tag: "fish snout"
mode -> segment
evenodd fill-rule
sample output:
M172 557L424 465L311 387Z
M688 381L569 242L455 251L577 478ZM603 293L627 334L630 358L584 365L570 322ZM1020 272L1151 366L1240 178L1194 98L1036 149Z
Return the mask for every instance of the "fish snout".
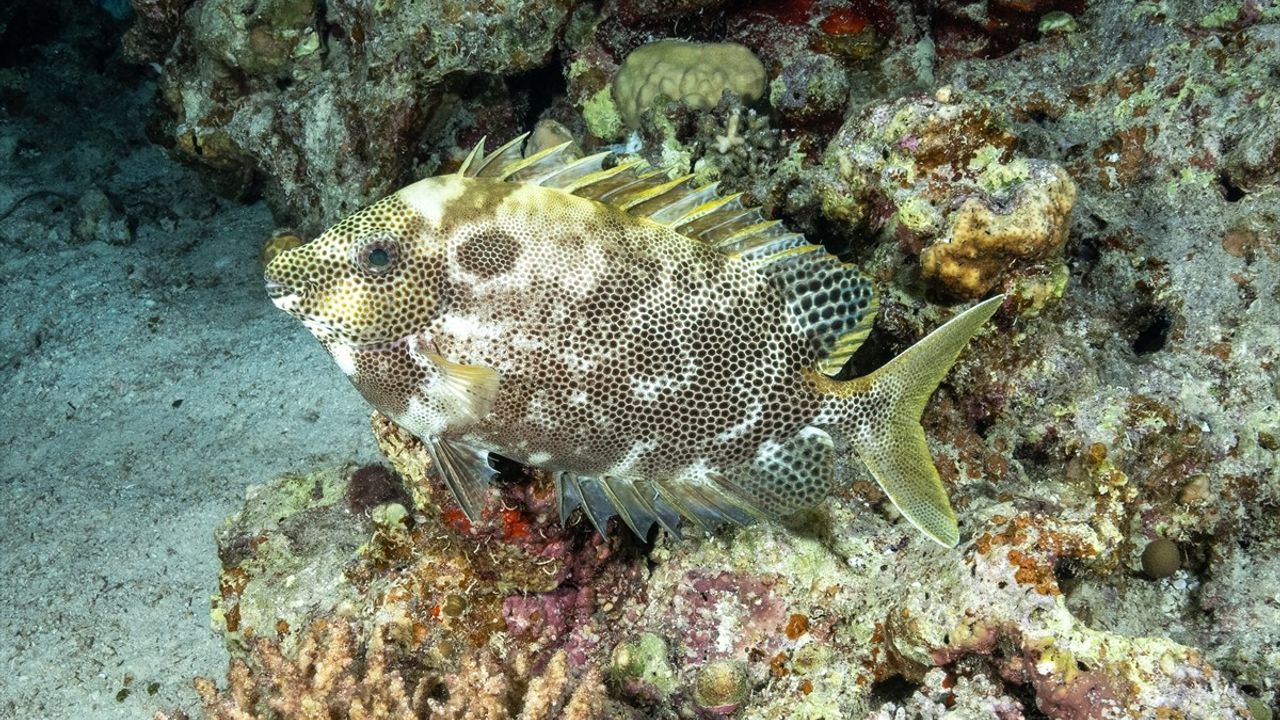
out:
M267 293L273 300L293 293L289 286L279 282L270 279L266 279L265 284Z
M299 272L295 263L285 262L284 256L293 251L285 251L270 261L264 269L263 279L268 295L279 306L281 301L291 298L296 300L307 295L310 289L303 273Z
M290 311L307 293L306 283L302 281L292 281L277 272L273 272L275 265L271 264L264 273L264 282L267 295L276 306L283 310Z

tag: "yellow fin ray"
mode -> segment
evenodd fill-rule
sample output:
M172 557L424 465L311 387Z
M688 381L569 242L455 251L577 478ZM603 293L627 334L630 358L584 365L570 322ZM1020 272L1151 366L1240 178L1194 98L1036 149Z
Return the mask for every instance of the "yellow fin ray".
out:
M465 177L469 177L473 174L472 169L473 165L480 159L484 157L485 138L483 136L476 144L468 154L455 174Z
M545 187L570 191L577 184L583 181L590 182L589 175L602 171L602 161L612 153L602 152L579 159L557 168L550 168L546 174L536 177L530 178L529 182Z
M522 159L522 147L529 133L524 133L512 139L491 153L484 156L482 160L477 163L471 163L467 172L467 177L502 177L505 167ZM482 148L483 139L478 147Z
M714 182L707 185L681 193L679 197L648 213L648 217L655 222L674 228L678 224L692 219L691 215L710 205L720 205L728 198L722 198L719 192L719 182Z
M499 179L518 182L530 182L536 184L535 179L568 166L574 158L572 147L574 142L569 141L547 148L517 161L507 164L494 176Z
M622 197L612 198L615 206L641 216L651 217L650 208L662 209L670 205L671 196L681 197L689 191L685 184L694 177L690 175L683 175L652 187L642 189Z
M480 365L468 365L452 362L435 353L426 353L425 357L440 371L440 380L444 389L453 400L453 409L460 419L459 424L466 426L479 422L492 408L499 392L500 378L496 370Z

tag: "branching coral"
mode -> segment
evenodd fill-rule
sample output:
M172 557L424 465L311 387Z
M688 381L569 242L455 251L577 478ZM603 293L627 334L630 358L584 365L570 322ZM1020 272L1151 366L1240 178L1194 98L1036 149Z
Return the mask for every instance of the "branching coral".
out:
M286 655L277 641L262 639L253 640L248 658L233 660L226 689L219 689L212 679L199 678L194 682L208 720L301 720L313 718L343 717L353 720L397 720L424 716L428 683L421 683L413 691L393 667L394 655L386 648L380 634L366 648L349 622L339 619L319 620L308 627L295 653Z

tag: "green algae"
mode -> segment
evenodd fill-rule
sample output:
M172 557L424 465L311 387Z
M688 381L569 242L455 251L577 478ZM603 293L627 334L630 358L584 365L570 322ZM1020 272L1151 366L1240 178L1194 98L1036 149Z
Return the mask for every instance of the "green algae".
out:
M583 105L583 118L590 133L595 136L604 140L616 140L622 137L623 131L623 122L612 96L610 88L606 87L597 92Z
M611 670L618 680L635 679L651 685L665 695L670 695L677 687L677 676L668 659L669 649L664 639L653 633L641 633L635 640L621 643L614 648L611 659Z

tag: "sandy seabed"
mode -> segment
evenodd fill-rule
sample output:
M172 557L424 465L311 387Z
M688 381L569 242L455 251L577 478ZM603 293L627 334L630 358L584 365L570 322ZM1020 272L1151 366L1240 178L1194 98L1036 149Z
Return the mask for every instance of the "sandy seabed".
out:
M221 637L210 628L207 598L216 591L218 564L212 532L239 505L246 487L292 469L375 457L365 404L306 331L270 304L261 286L259 249L274 228L263 204L241 205L217 199L142 134L154 87L146 79L105 77L81 67L74 41L50 43L6 80L25 83L26 101L0 111L0 214L13 209L0 223L0 670L0 717L26 720L144 718L159 710L196 707L190 677L224 675L227 658Z

